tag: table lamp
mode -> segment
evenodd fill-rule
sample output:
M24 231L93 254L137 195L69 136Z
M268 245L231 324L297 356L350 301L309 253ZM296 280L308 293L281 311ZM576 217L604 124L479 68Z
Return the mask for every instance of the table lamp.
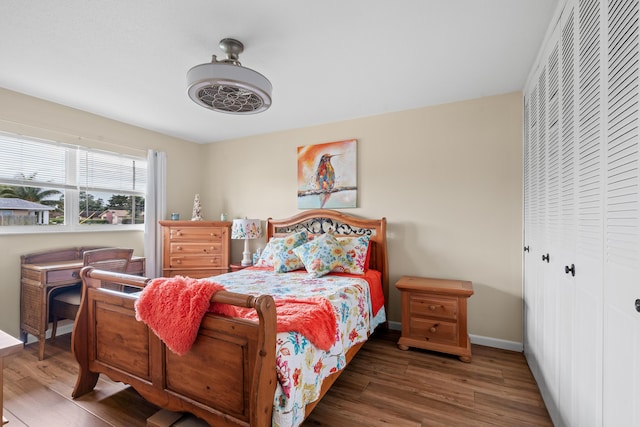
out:
M231 239L245 239L243 257L241 264L243 266L248 266L252 265L251 254L249 250L249 239L255 239L261 237L262 232L260 219L234 219L232 224Z

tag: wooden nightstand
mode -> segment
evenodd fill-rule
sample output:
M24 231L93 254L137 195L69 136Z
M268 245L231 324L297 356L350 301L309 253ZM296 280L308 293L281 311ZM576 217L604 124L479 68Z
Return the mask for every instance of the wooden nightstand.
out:
M239 263L234 263L229 265L230 271L231 272L235 272L251 266L242 266L241 263L237 262Z
M397 346L402 350L406 350L410 347L414 347L457 355L464 362L470 362L472 357L470 343L467 330L467 298L473 294L472 282L466 281L439 279L404 276L399 279L394 286L401 291L402 305L402 334Z

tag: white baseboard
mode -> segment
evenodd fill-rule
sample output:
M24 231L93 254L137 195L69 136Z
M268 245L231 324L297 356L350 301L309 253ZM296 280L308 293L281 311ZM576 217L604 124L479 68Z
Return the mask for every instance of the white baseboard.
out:
M523 352L523 345L521 342L517 342L506 340L489 337L474 335L470 335L470 340L472 344L474 344L518 352Z
M472 344L481 345L496 348L512 351L523 352L523 343L511 341L500 339L476 335L470 335L470 340ZM402 326L401 322L393 321L388 321L389 329L394 330L401 330Z
M401 322L393 321L388 321L388 325L389 329L394 330L401 330Z

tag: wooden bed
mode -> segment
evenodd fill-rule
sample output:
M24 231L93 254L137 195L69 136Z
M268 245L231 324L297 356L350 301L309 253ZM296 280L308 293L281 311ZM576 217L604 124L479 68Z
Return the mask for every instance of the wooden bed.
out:
M214 426L270 426L276 385L276 314L274 300L270 295L253 296L223 291L214 294L212 301L254 308L259 316L259 323L207 313L201 324L196 341L187 355L179 356L166 349L164 343L143 323L135 319L135 296L101 288L104 283L114 282L141 288L150 280L143 277L99 271L91 267L82 269L83 297L72 335L72 349L80 367L77 382L73 392L74 398L89 392L96 386L99 374L103 373L113 380L129 384L148 401L167 410L192 413ZM386 313L388 313L388 278L386 232L386 219L368 220L335 211L318 209L306 211L286 219L278 220L268 219L266 227L267 240L302 230L315 235L331 231L338 235L370 235L370 268L381 271ZM322 385L322 397L340 375L340 371L326 378ZM347 364L361 347L362 342L351 348L346 356ZM318 403L319 399L305 407L307 416Z

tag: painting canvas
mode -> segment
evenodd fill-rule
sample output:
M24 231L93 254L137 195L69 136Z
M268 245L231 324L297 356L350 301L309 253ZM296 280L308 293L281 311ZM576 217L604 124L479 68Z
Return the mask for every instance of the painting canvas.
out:
M356 139L346 140L298 147L298 208L302 209L321 208L333 209L338 208L355 208L357 199L356 162Z

